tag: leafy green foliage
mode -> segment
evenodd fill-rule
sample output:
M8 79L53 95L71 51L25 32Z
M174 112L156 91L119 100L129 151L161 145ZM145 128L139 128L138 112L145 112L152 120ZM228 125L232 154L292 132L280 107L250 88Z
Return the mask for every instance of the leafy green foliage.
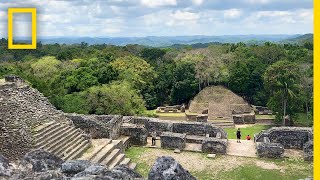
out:
M141 114L144 109L153 109L161 105L187 104L201 89L213 85L223 85L240 95L252 104L271 107L274 111L278 112L278 121L282 118L284 111L300 124L304 124L296 113L303 113L307 119L312 119L313 89L313 44L309 41L297 44L292 43L283 45L270 43L256 45L242 43L232 44L210 43L203 45L180 45L164 48L153 48L137 45L118 46L102 44L90 45L85 42L71 45L49 44L44 45L39 42L37 50L7 50L7 39L0 39L0 77L9 74L16 74L27 80L34 87L44 94L58 108L66 112L95 113ZM286 101L286 108L282 105Z
M131 115L142 114L145 110L145 103L143 99L139 95L137 91L131 87L130 83L126 82L114 82L109 85L98 86L94 86L88 89L85 94L90 113L101 114L112 114Z

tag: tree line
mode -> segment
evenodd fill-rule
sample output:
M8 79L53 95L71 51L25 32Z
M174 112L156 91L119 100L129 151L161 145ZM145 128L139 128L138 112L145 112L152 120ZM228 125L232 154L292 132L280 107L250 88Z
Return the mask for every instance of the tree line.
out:
M268 42L262 45L248 45L243 43L231 44L213 44L205 48L194 48L187 46L177 48L173 47L157 48L135 45L117 46L104 44L90 45L83 43L70 45L62 44L38 44L37 50L7 50L7 39L0 39L0 76L2 77L7 74L16 74L22 77L46 96L57 108L67 112L98 114L118 114L129 115L144 114L146 109L153 109L160 105L171 104L188 104L189 100L205 87L213 85L223 85L244 98L250 103L256 105L267 106L277 113L277 118L280 122L284 114L294 117L296 113L306 113L312 117L313 94L312 90L313 82L313 45L309 43L301 44L275 44Z

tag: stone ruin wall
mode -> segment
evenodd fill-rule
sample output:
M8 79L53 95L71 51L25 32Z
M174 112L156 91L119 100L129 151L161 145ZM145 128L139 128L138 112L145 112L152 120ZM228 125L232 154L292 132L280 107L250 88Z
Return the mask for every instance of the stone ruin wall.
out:
M312 128L300 127L274 127L262 132L255 136L255 141L258 142L263 142L264 137L270 138L269 139L271 143L278 143L282 144L285 148L299 149L303 149L304 144L309 141L313 141L313 132Z
M40 92L32 88L20 78L16 76L6 76L6 82L0 84L0 151L4 155L11 159L17 159L21 157L31 149L33 148L33 142L32 129L39 125L52 120L61 121L68 123L72 123L65 116L52 105L50 103Z
M73 113L71 114L66 114L68 113L64 114L70 119L72 120L74 125L78 128L79 128L83 130L87 133L91 135L92 138L103 138L116 139L120 137L121 131L121 126L123 122L123 120L122 116L118 115L86 115Z
M169 121L166 121L160 120L156 118L138 117L134 117L132 121L131 122L135 124L138 124L146 126L145 127L148 131L150 133L154 131L159 135L163 132L184 133L188 135L191 135L206 136L207 133L211 137L215 137L218 133L220 134L222 139L226 139L227 138L227 134L222 128L218 127L216 127L208 123L194 122Z
M284 148L301 149L303 150L304 160L309 161L313 161L313 132L312 128L302 127L274 127L264 131L263 131L255 137L257 148L257 152L260 157L266 157L279 158L283 156Z

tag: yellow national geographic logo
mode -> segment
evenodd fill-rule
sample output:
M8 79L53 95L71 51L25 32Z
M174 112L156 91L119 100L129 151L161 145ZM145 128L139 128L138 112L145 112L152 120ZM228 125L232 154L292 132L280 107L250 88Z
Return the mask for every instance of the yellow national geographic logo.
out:
M8 49L36 49L37 44L36 35L36 8L8 8ZM16 13L31 13L32 17L32 43L30 44L13 44L13 14Z

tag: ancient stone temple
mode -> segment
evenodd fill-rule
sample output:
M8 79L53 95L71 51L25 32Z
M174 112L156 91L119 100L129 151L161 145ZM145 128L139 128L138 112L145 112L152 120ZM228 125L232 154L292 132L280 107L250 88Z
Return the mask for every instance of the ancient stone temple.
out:
M205 111L208 111L209 119L226 118L231 118L232 114L238 114L249 113L252 111L250 105L242 98L231 91L222 86L210 86L212 87L207 87L198 93L193 99L190 103L189 107L189 111L201 114Z

